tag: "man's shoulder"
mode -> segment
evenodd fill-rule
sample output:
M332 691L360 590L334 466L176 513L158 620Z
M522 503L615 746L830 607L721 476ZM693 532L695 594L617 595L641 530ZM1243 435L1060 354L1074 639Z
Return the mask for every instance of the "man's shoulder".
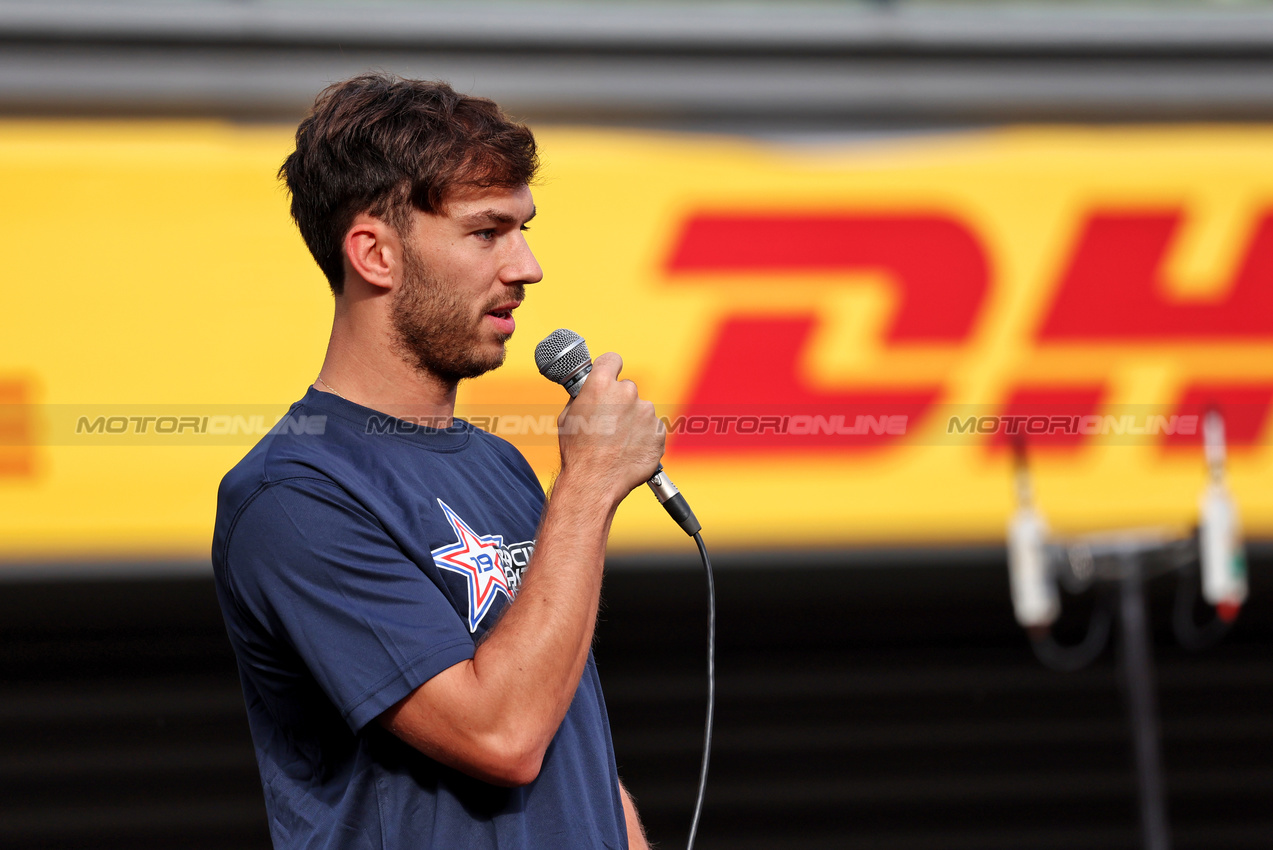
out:
M246 488L250 491L262 485L289 478L300 476L322 477L323 457L328 454L327 440L314 438L326 436L325 422L321 417L312 415L301 400L292 405L282 418L222 479L222 492L232 493Z
M303 398L291 406L279 422L237 463L223 477L218 488L215 539L221 539L229 531L237 516L266 488L284 483L291 487L328 486L335 484L331 466L339 457L334 451L324 416L310 409Z
M303 486L308 481L331 484L335 481L325 468L323 452L304 449L303 445L299 448L290 441L277 435L267 435L223 477L218 494L218 513L227 508L235 510L250 501L256 493L273 485L284 483L294 486Z

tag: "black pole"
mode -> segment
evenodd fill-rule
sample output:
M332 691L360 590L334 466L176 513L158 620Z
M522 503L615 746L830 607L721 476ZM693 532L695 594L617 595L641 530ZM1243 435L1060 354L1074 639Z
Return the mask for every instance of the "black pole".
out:
M1121 663L1134 749L1144 850L1169 850L1171 842L1162 777L1158 724L1156 712L1150 628L1147 618L1139 556L1129 553L1122 559L1123 573L1120 582L1120 637Z

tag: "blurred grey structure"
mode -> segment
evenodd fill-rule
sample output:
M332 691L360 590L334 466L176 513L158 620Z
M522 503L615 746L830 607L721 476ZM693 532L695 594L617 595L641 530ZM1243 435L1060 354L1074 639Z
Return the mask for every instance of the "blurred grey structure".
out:
M1252 5L938 4L889 3L561 2L253 2L249 0L189 0L167 3L106 0L3 0L0 4L0 113L213 115L270 120L296 118L323 85L373 67L422 78L446 78L459 88L491 96L529 121L609 123L772 132L777 124L810 129L1016 121L1258 119L1273 118L1273 8Z

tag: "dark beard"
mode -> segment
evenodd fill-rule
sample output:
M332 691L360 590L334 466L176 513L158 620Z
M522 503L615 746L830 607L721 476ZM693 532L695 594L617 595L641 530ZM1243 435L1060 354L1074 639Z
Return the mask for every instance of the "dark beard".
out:
M473 316L445 282L429 276L421 259L404 245L403 257L404 269L403 284L393 304L394 350L417 369L450 384L457 384L461 379L477 377L503 364L506 351L501 347L498 355L483 353L475 343L486 311L510 300L522 300L525 288L520 285L510 287L506 296L485 306L480 314Z

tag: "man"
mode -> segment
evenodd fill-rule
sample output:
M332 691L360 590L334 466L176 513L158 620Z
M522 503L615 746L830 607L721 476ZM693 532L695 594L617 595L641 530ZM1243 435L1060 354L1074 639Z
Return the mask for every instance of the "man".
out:
M547 502L528 464L512 446L452 417L458 381L500 366L525 289L543 276L522 232L535 213L530 187L537 163L534 137L487 100L462 96L443 85L368 74L328 88L296 132L296 149L280 170L292 194L292 216L336 295L330 344L317 380L284 421L308 423L267 436L221 482L213 553L218 593L238 663L276 848L647 848L632 801L617 776L605 709L590 651L609 527L620 500L655 472L665 440L652 407L621 379L618 355L599 356L584 389L561 415L561 468ZM586 424L603 408L612 429Z

